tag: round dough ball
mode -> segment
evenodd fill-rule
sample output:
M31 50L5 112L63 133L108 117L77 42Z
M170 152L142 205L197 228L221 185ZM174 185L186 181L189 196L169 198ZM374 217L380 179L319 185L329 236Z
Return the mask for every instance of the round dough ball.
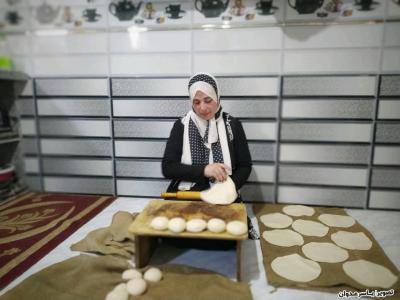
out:
M292 254L286 256L278 257L273 260L271 264L271 267L275 273L287 279L298 282L307 282L311 281L315 279L319 276L321 272L321 268L319 264L311 260L303 258L303 257L297 254Z
M302 247L302 250L306 257L312 260L319 262L335 263L342 262L348 259L349 255L347 251L331 243L317 242L310 242Z
M337 232L332 234L331 237L332 241L340 247L352 250L369 250L372 246L372 241L362 232L355 232L339 231Z
M186 222L184 219L179 217L175 217L175 218L170 219L168 223L168 229L173 232L175 233L179 233L184 231L186 227Z
M127 290L129 294L134 295L139 295L143 294L146 290L147 288L147 284L145 280L141 278L136 278L127 282Z
M197 233L202 231L206 229L207 225L207 222L201 219L191 219L193 220L189 220L186 224L186 230L189 232Z
M107 294L105 300L128 300L129 296L128 292L125 290L117 290L115 289L113 290Z
M315 213L315 209L314 208L302 205L288 205L284 207L283 208L283 212L288 215L297 217L302 216L311 216Z
M114 286L114 291L122 291L120 290L127 292L126 285L126 283L122 283L118 284L115 288Z
M260 220L265 226L273 228L285 228L291 225L293 221L291 217L288 216L281 213L271 213L269 214L261 215Z
M322 237L326 235L328 233L329 229L328 227L318 222L306 220L302 220L300 219L295 221L294 221L292 225L293 229L302 234L306 236L313 236Z
M149 268L144 274L144 279L151 282L157 282L161 280L162 278L162 273L158 268L152 267L153 268Z
M142 278L142 273L135 269L127 269L129 270L125 270L122 274L122 279L126 280L130 280L136 278Z
M232 221L228 223L226 228L228 233L238 236L247 233L248 229L246 224L240 221Z
M329 214L321 214L318 218L321 222L329 226L334 227L340 227L347 228L352 226L355 224L355 220L352 217L343 215Z
M288 229L276 229L274 230L268 231L264 231L262 235L263 238L268 242L274 245L280 246L283 247L290 247L295 245L299 245L299 246L304 244L304 240L302 236L296 232L292 230Z
M153 218L150 225L153 229L158 230L166 230L168 227L168 218L163 216L159 216L154 218Z
M217 218L213 218L208 221L207 226L208 230L214 233L220 233L225 231L226 225L225 221L221 219Z
M358 260L346 262L342 266L345 273L350 277L362 285L368 288L376 287L383 288L390 288L398 279L398 277L385 267L378 264L373 263L369 261L361 259L362 260Z

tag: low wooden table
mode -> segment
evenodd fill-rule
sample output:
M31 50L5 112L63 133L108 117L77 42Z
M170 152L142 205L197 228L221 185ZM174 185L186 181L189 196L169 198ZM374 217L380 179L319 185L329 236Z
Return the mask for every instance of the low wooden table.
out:
M157 239L160 237L202 239L229 240L236 241L237 265L237 280L241 281L241 245L242 241L248 238L247 232L237 237L226 232L220 233L213 233L207 230L199 233L184 232L180 233L174 233L168 230L163 231L151 229L150 224L152 219L157 216L164 216L168 218L181 217L187 220L198 218L203 219L207 221L212 218L221 218L227 222L237 220L247 224L247 213L244 204L235 203L226 206L212 205L204 202L194 201L181 201L153 200L146 207L136 218L134 222L130 225L129 229L135 236L135 261L136 267L140 268L146 266L150 260L157 245Z

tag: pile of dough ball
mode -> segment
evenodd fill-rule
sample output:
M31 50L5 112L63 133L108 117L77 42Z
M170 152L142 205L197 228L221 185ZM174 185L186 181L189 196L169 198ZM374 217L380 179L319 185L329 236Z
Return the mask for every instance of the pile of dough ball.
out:
M119 284L111 291L107 294L105 300L128 300L130 294L136 296L141 295L146 292L147 288L147 282L159 282L162 278L162 272L157 268L151 266L143 275L139 270L135 269L131 269L125 270L122 274L122 278L125 282Z
M240 221L231 221L226 224L224 220L217 218L213 218L207 221L199 218L187 221L180 217L176 217L169 219L163 216L158 216L153 218L150 224L151 228L162 231L168 230L174 233L180 233L185 231L193 233L199 233L207 229L211 232L216 233L222 233L226 231L230 234L238 236L247 233L247 225Z

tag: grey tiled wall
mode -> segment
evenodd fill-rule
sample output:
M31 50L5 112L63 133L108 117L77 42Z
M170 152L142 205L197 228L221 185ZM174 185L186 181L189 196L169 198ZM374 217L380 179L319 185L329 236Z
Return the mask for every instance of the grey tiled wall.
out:
M243 199L250 202L272 202L371 208L400 209L400 75L352 75L300 76L271 76L219 77L223 108L241 120L247 136L254 166L248 182L242 189ZM169 184L162 176L160 164L166 142L173 122L191 107L186 95L186 77L163 78L84 78L34 79L17 102L23 125L23 147L25 158L26 180L33 189L48 191L105 194L146 197L157 197Z

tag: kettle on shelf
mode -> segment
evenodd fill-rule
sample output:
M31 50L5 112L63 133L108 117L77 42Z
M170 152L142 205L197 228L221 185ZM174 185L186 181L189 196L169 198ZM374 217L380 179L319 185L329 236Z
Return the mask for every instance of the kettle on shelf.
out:
M131 0L123 0L121 1L115 2L111 2L109 5L109 10L111 14L118 18L118 20L123 21L128 21L138 14L139 11L142 4L141 0L136 7Z
M57 17L59 13L61 8L59 7L54 7L49 4L45 1L42 4L36 8L36 17L40 24L48 24L53 22Z
M222 0L195 0L195 8L200 12L207 18L213 18L218 17L227 9L230 0L226 0L224 3Z

